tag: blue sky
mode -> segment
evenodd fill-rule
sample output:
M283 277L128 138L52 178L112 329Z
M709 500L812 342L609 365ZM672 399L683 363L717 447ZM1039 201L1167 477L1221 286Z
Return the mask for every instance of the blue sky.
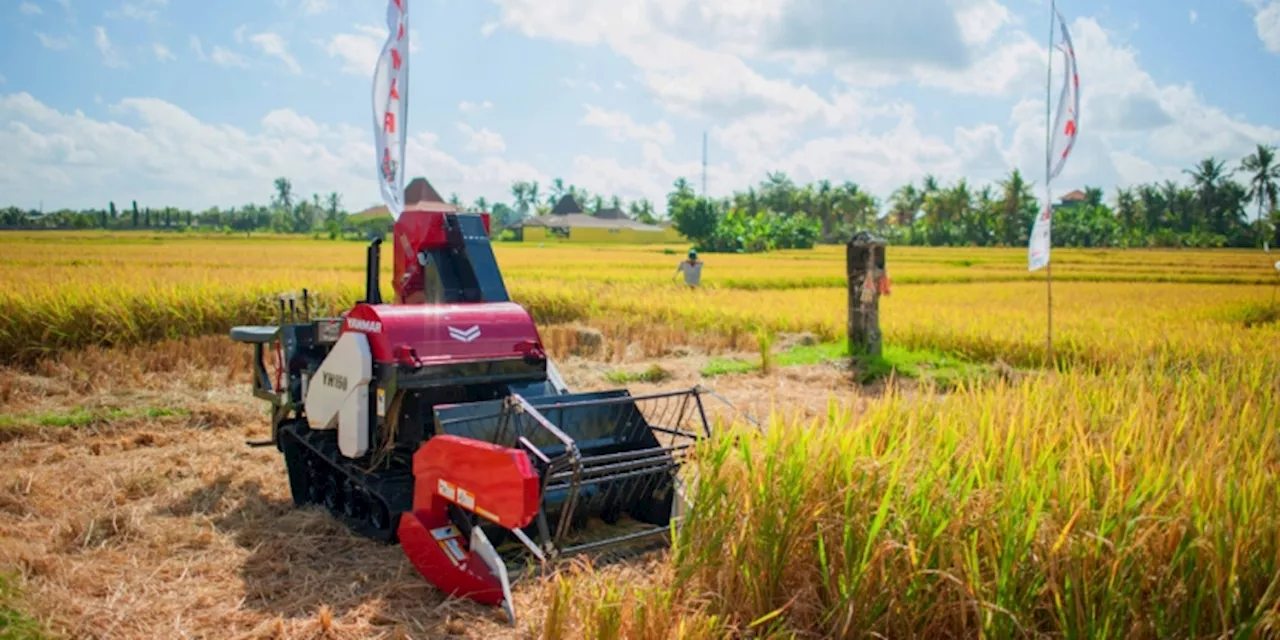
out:
M409 174L427 176L443 194L508 199L511 181L564 179L599 193L660 201L678 176L700 183L702 134L709 132L709 191L719 195L755 182L777 169L799 180L851 180L883 198L899 185L932 174L945 181L991 182L1015 167L1042 183L1048 0L410 0ZM274 176L286 175L303 194L339 192L350 209L377 202L370 94L372 62L384 36L385 1L370 0L0 0L0 205L99 207L109 200L197 208L267 201ZM1080 141L1054 191L1090 184L1109 189L1138 181L1184 179L1182 169L1211 154L1234 164L1257 143L1280 144L1280 0L1065 0L1059 4L1075 38L1083 97Z

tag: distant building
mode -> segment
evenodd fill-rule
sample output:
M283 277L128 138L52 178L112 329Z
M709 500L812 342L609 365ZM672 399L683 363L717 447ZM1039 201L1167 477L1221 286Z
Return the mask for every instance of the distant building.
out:
M419 177L412 180L405 188L405 211L458 212L460 208L445 201L425 178ZM386 205L376 205L353 215L353 217L360 218L390 217L390 213Z
M633 220L618 208L603 209L593 216L585 213L578 203L569 195L564 195L548 214L519 222L510 227L518 240L527 241L562 240L582 242L649 243L670 243L683 242L684 238L674 228L647 224Z
M1056 204L1054 208L1073 207L1078 206L1084 203L1087 197L1083 191L1079 190L1074 190L1061 197L1059 204Z

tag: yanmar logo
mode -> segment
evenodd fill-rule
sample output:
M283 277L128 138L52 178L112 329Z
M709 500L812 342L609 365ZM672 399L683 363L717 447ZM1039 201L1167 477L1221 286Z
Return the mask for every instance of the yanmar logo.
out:
M467 329L459 329L451 326L447 327L450 337L461 342L470 343L481 336L479 325L474 325Z
M348 381L347 377L328 372L322 372L322 383L326 386L332 387L346 392L348 385Z
M382 327L381 322L357 318L347 318L347 328L368 333L381 333Z

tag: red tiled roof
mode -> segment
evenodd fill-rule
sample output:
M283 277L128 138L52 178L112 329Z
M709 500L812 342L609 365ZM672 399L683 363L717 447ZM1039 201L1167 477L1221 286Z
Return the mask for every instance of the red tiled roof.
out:
M1073 190L1062 197L1062 201L1082 201L1086 199L1086 194L1079 190Z
M445 202L431 184L425 178L419 177L412 180L405 190L406 210L413 211L442 212L458 212L461 208ZM368 217L389 216L389 209L384 205L377 205L366 209L354 215L354 217Z

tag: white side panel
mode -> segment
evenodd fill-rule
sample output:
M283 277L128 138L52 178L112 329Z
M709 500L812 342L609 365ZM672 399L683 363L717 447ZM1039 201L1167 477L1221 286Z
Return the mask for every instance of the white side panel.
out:
M372 376L372 356L366 336L360 333L349 332L342 335L309 382L304 403L309 425L313 429L321 430L338 428L341 421L339 417L350 398L358 396L361 391L366 399L368 391L367 385ZM364 414L367 431L367 409Z
M349 458L357 458L364 455L368 451L370 438L369 417L369 400L368 377L348 398L340 411L338 431L338 442L340 453Z

